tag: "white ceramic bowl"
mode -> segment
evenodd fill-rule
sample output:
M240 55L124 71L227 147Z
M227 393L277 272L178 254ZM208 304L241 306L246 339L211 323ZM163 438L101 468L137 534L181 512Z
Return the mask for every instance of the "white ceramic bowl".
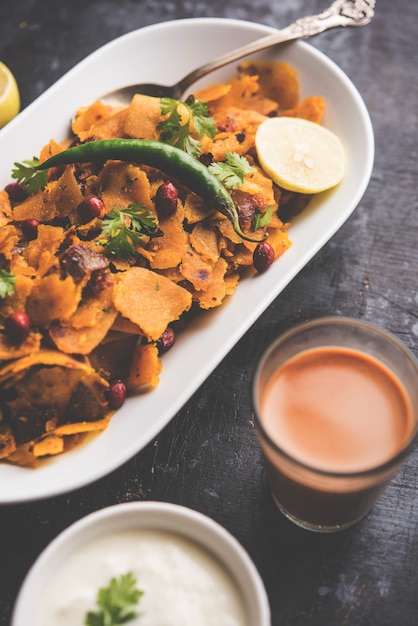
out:
M325 126L337 133L345 145L348 163L345 179L336 189L318 195L292 225L290 231L293 246L262 275L241 281L235 294L219 308L195 320L178 339L174 348L164 355L160 384L152 393L130 398L113 418L108 429L85 444L43 464L35 470L0 464L0 504L21 502L54 496L95 481L127 461L152 440L192 395L235 344L292 279L341 226L357 206L369 182L374 158L374 139L368 111L355 86L339 67L323 54L306 42L296 42L256 56L263 58L288 61L298 72L303 95L323 95L326 100ZM0 132L0 153L2 157L0 188L9 183L13 162L34 157L50 138L61 139L67 136L70 120L77 108L122 85L151 81L171 84L213 57L270 33L273 29L246 21L212 18L201 18L162 23L132 32L111 42L88 57L69 72ZM203 83L226 79L234 74L234 66L229 66L206 78ZM339 37L334 31L328 36Z
M182 506L158 502L135 502L111 506L86 516L62 532L44 551L31 568L19 592L13 613L11 626L41 626L39 619L40 606L57 571L73 554L93 540L106 536L115 532L151 529L159 531L169 531L196 543L218 560L235 582L241 594L249 626L270 626L270 609L265 589L255 566L249 556L236 539L217 523L202 514ZM63 597L68 590L62 589ZM161 602L164 598L163 589ZM223 623L221 619L216 623Z

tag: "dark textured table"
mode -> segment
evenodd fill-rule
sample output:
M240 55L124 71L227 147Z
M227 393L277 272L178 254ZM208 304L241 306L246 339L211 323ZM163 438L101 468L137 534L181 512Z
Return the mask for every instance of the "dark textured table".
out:
M257 359L272 338L298 322L330 314L341 314L369 320L393 332L417 354L418 328L418 264L417 121L418 83L416 79L418 3L407 0L377 0L376 16L369 27L322 34L311 42L337 62L356 84L370 110L376 138L376 163L370 185L354 214L259 319L158 437L124 466L98 482L77 491L50 500L0 508L0 623L7 626L17 592L29 567L44 547L61 531L77 519L104 506L120 502L154 499L180 503L205 513L225 526L247 549L259 569L270 598L273 625L410 626L418 624L418 495L417 491L418 449L391 483L369 516L351 530L329 536L305 532L284 520L272 503L253 429L250 402L250 382ZM11 67L19 83L24 107L88 53L110 40L133 29L176 18L211 16L245 19L279 27L302 15L325 9L328 0L255 0L197 1L139 0L0 0L0 58Z

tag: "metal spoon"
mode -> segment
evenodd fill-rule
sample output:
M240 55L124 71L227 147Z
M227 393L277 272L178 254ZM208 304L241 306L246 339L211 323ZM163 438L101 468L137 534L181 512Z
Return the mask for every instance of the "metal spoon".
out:
M108 93L102 98L107 100L128 101L137 93L158 97L169 97L175 99L180 99L190 86L209 73L246 56L291 40L306 38L314 36L334 27L361 26L369 23L374 15L375 0L335 0L330 7L319 14L300 18L285 28L232 51L207 64L193 71L175 84L170 86L154 84L142 84L127 86Z

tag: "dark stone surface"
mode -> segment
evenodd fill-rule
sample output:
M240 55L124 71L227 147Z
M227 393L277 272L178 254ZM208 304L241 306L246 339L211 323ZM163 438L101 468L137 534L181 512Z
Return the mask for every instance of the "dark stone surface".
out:
M417 106L418 88L416 77L418 4L407 0L377 0L377 13L370 27L324 34L311 42L340 65L358 87L370 111L376 136L376 162L369 188L351 218L265 312L162 433L137 456L106 478L75 492L46 501L0 508L0 624L8 625L17 591L32 562L49 542L73 521L103 506L132 500L155 499L184 504L212 517L233 533L249 552L263 577L270 599L273 626L398 626L411 626L418 623L418 497L417 488L418 450L413 454L366 519L349 531L331 536L321 536L298 529L286 521L274 507L266 485L265 474L251 424L249 384L256 361L272 338L297 322L329 314L342 314L372 321L396 334L417 354L418 318ZM272 2L241 0L202 2L198 0L117 0L0 0L0 57L17 75L24 107L87 54L118 35L146 25L177 18L211 16L246 19L274 26L284 25L299 16L323 10L326 0L279 0Z

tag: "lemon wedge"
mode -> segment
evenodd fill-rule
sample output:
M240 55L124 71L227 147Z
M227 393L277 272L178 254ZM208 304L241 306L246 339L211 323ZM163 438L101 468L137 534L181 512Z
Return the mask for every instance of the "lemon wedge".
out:
M18 87L15 79L9 68L4 63L0 62L0 129L5 125L19 113L20 107L20 97Z
M319 124L301 118L285 117L278 117L269 119L261 123L256 133L255 144L259 162L264 171L281 187L287 190L303 193L314 194L333 187L340 183L344 177L346 158L345 151L341 141L334 133Z

